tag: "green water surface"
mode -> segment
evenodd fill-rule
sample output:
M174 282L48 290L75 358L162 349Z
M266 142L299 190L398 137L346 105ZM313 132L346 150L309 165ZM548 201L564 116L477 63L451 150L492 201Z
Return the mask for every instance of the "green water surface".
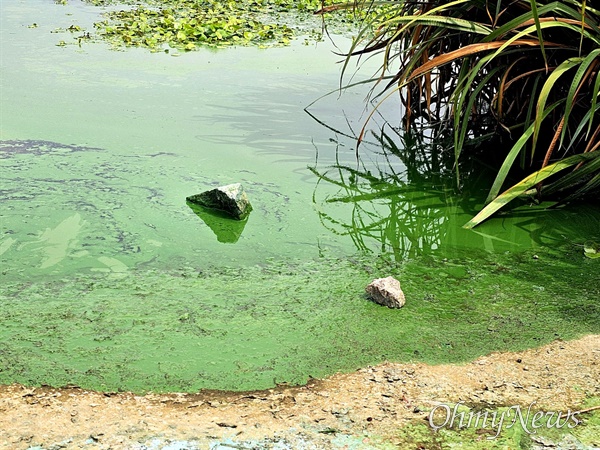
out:
M358 166L351 133L363 124L365 90L355 89L318 101L310 110L332 127L321 126L302 109L338 85L339 67L331 43L304 45L301 39L289 48L204 50L177 56L134 49L116 53L102 44L59 47L55 27L88 26L98 18L99 9L72 1L66 6L40 1L0 3L1 64L0 157L1 172L0 301L0 383L70 385L113 391L196 391L203 388L237 390L266 388L282 382L295 383L384 361L461 362L495 350L520 349L600 331L598 261L583 257L583 242L600 238L599 208L581 205L542 213L527 205L469 231L460 228L480 206L478 193L457 197L441 185L407 184L402 163L366 142ZM235 223L217 215L195 214L184 198L215 186L242 182L254 207L246 223ZM390 275L400 278L408 303L401 311L382 308L365 299L364 287L372 278ZM383 110L394 123L397 104Z

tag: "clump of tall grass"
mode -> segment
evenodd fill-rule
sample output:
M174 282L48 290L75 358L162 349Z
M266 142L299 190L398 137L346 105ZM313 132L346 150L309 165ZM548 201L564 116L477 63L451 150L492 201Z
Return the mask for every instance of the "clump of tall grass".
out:
M404 123L407 128L427 125L434 138L452 137L454 170L460 180L460 161L477 153L480 158L491 160L500 156L495 179L490 181L487 204L465 227L474 227L517 197L528 195L555 199L558 205L586 195L597 195L600 189L600 101L600 12L591 2L571 0L554 1L534 0L367 1L337 4L337 8L369 8L385 6L381 14L370 15L353 42L345 67L353 56L379 54L382 59L381 73L377 81L384 99L397 91L404 106ZM515 184L508 182L516 172L525 177ZM480 143L493 137L498 145L485 147ZM475 141L479 143L476 149L470 144Z

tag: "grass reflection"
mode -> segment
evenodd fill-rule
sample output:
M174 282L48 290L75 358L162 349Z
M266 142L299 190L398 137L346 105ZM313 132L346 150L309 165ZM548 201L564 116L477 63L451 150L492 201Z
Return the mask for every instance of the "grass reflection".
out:
M322 225L332 233L350 237L358 250L388 255L397 261L435 253L445 257L453 257L458 252L481 250L488 252L516 251L540 247L567 250L566 246L578 249L587 240L600 235L599 209L595 207L583 205L567 209L553 209L540 213L547 205L524 202L518 207L487 222L475 230L467 230L462 227L482 204L485 194L484 183L489 174L483 166L474 161L470 167L462 167L462 173L469 173L469 183L457 190L452 180L452 162L443 158L451 152L441 151L444 144L414 139L411 134L396 134L387 124L377 132L371 132L368 146L362 147L355 164L351 163L341 147L337 146L335 164L320 168L317 161L310 169L317 179L312 200Z
M372 133L371 145L372 159L366 160L359 156L355 167L340 162L320 170L316 165L309 168L318 180L313 195L313 202L323 226L335 234L349 236L360 251L377 251L393 255L396 260L422 255L438 249L453 238L453 230L461 226L456 220L462 211L457 197L452 194L452 189L444 181L445 176L441 169L442 163L436 155L441 153L429 151L422 142L409 142L410 136L404 139L405 148L399 147L391 135L383 128L379 135ZM351 207L348 214L348 203Z

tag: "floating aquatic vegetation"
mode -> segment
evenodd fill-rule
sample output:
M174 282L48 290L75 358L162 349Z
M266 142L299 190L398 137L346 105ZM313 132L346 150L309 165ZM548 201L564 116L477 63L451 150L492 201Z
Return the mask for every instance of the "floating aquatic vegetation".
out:
M586 257L594 259L596 258L600 258L600 244L597 243L593 241L587 241L584 245L584 253Z
M314 30L307 30L305 24L312 14L322 6L322 2L315 0L262 0L226 1L204 0L198 1L186 0L164 3L150 0L142 3L136 2L134 7L106 12L104 20L95 24L98 34L116 46L139 46L158 51L174 48L186 50L192 50L199 46L223 47L233 45L255 45L262 46L287 45L293 37L299 34L314 34ZM337 13L340 18L338 24L352 22L356 17L353 12ZM88 2L97 5L105 5L113 3L109 0L92 0ZM317 28L321 27L321 18L315 18L309 21Z

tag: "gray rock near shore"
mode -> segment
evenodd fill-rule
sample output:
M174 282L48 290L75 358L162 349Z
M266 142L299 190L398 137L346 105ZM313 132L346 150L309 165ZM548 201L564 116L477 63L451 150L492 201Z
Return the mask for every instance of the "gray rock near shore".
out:
M401 308L405 303L405 296L400 286L400 282L396 279L390 276L389 277L376 279L366 287L366 291L370 298L377 303L390 308Z
M240 183L223 186L194 195L187 197L186 200L191 203L198 204L204 207L225 211L235 219L242 220L248 216L252 208L244 189Z

